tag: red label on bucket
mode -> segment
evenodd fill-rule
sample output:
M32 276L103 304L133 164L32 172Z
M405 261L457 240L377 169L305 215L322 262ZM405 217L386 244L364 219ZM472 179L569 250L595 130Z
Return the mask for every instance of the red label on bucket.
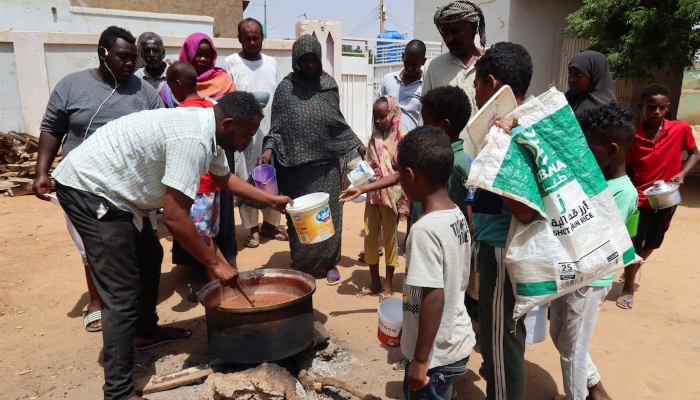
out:
M396 336L392 336L388 335L381 330L383 329L378 329L378 338L382 344L383 344L390 347L399 347L400 345L401 332L400 329L398 333Z

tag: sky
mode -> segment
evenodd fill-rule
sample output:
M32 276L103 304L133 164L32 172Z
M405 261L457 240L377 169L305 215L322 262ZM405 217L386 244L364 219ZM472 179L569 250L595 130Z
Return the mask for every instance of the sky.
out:
M352 0L348 1L332 0L267 0L267 22L269 38L295 38L295 23L301 19L309 19L334 20L343 23L343 37L376 37L379 33L379 0ZM413 0L385 0L385 8L387 12L385 30L396 30L402 33L406 33L408 39L413 39ZM245 18L251 17L263 22L263 0L252 0L244 13Z

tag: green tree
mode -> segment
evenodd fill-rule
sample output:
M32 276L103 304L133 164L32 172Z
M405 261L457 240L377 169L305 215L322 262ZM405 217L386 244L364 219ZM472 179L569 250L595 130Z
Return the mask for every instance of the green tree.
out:
M351 45L342 45L342 52L344 56L355 57L365 57L365 56L360 46L356 46L354 47Z
M353 47L352 45L342 45L342 52L343 56L354 57L367 57L362 50L360 46ZM370 48L368 51L368 63L372 65L374 58L373 52Z
M647 78L651 69L662 69L671 72L678 72L693 65L693 61L700 48L700 0L583 0L582 8L566 18L570 26L566 29L571 35L590 39L590 49L606 54L613 76L617 79L637 80Z

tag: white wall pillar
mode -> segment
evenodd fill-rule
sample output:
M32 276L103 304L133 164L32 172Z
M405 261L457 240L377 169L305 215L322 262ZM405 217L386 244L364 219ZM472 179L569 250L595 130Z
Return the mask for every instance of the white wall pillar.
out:
M40 126L50 95L50 89L45 52L43 42L29 36L19 35L13 42L18 87L19 91L22 116L26 133L39 136Z

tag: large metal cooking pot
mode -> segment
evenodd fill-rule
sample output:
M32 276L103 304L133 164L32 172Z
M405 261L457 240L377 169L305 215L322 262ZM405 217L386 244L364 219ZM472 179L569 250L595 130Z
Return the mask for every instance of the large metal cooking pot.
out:
M280 304L250 308L220 308L221 302L241 295L240 290L221 286L218 280L209 283L199 291L199 302L205 307L209 346L214 357L226 362L246 364L253 364L283 359L294 355L306 349L313 342L313 326L314 322L312 296L316 289L315 279L309 275L298 271L279 269L262 269L240 273L240 286L249 295L264 293L283 293L298 296L296 299Z
M673 207L681 202L681 197L678 184L661 180L653 182L654 184L643 192L645 196L649 199L651 207L655 209L663 209Z

